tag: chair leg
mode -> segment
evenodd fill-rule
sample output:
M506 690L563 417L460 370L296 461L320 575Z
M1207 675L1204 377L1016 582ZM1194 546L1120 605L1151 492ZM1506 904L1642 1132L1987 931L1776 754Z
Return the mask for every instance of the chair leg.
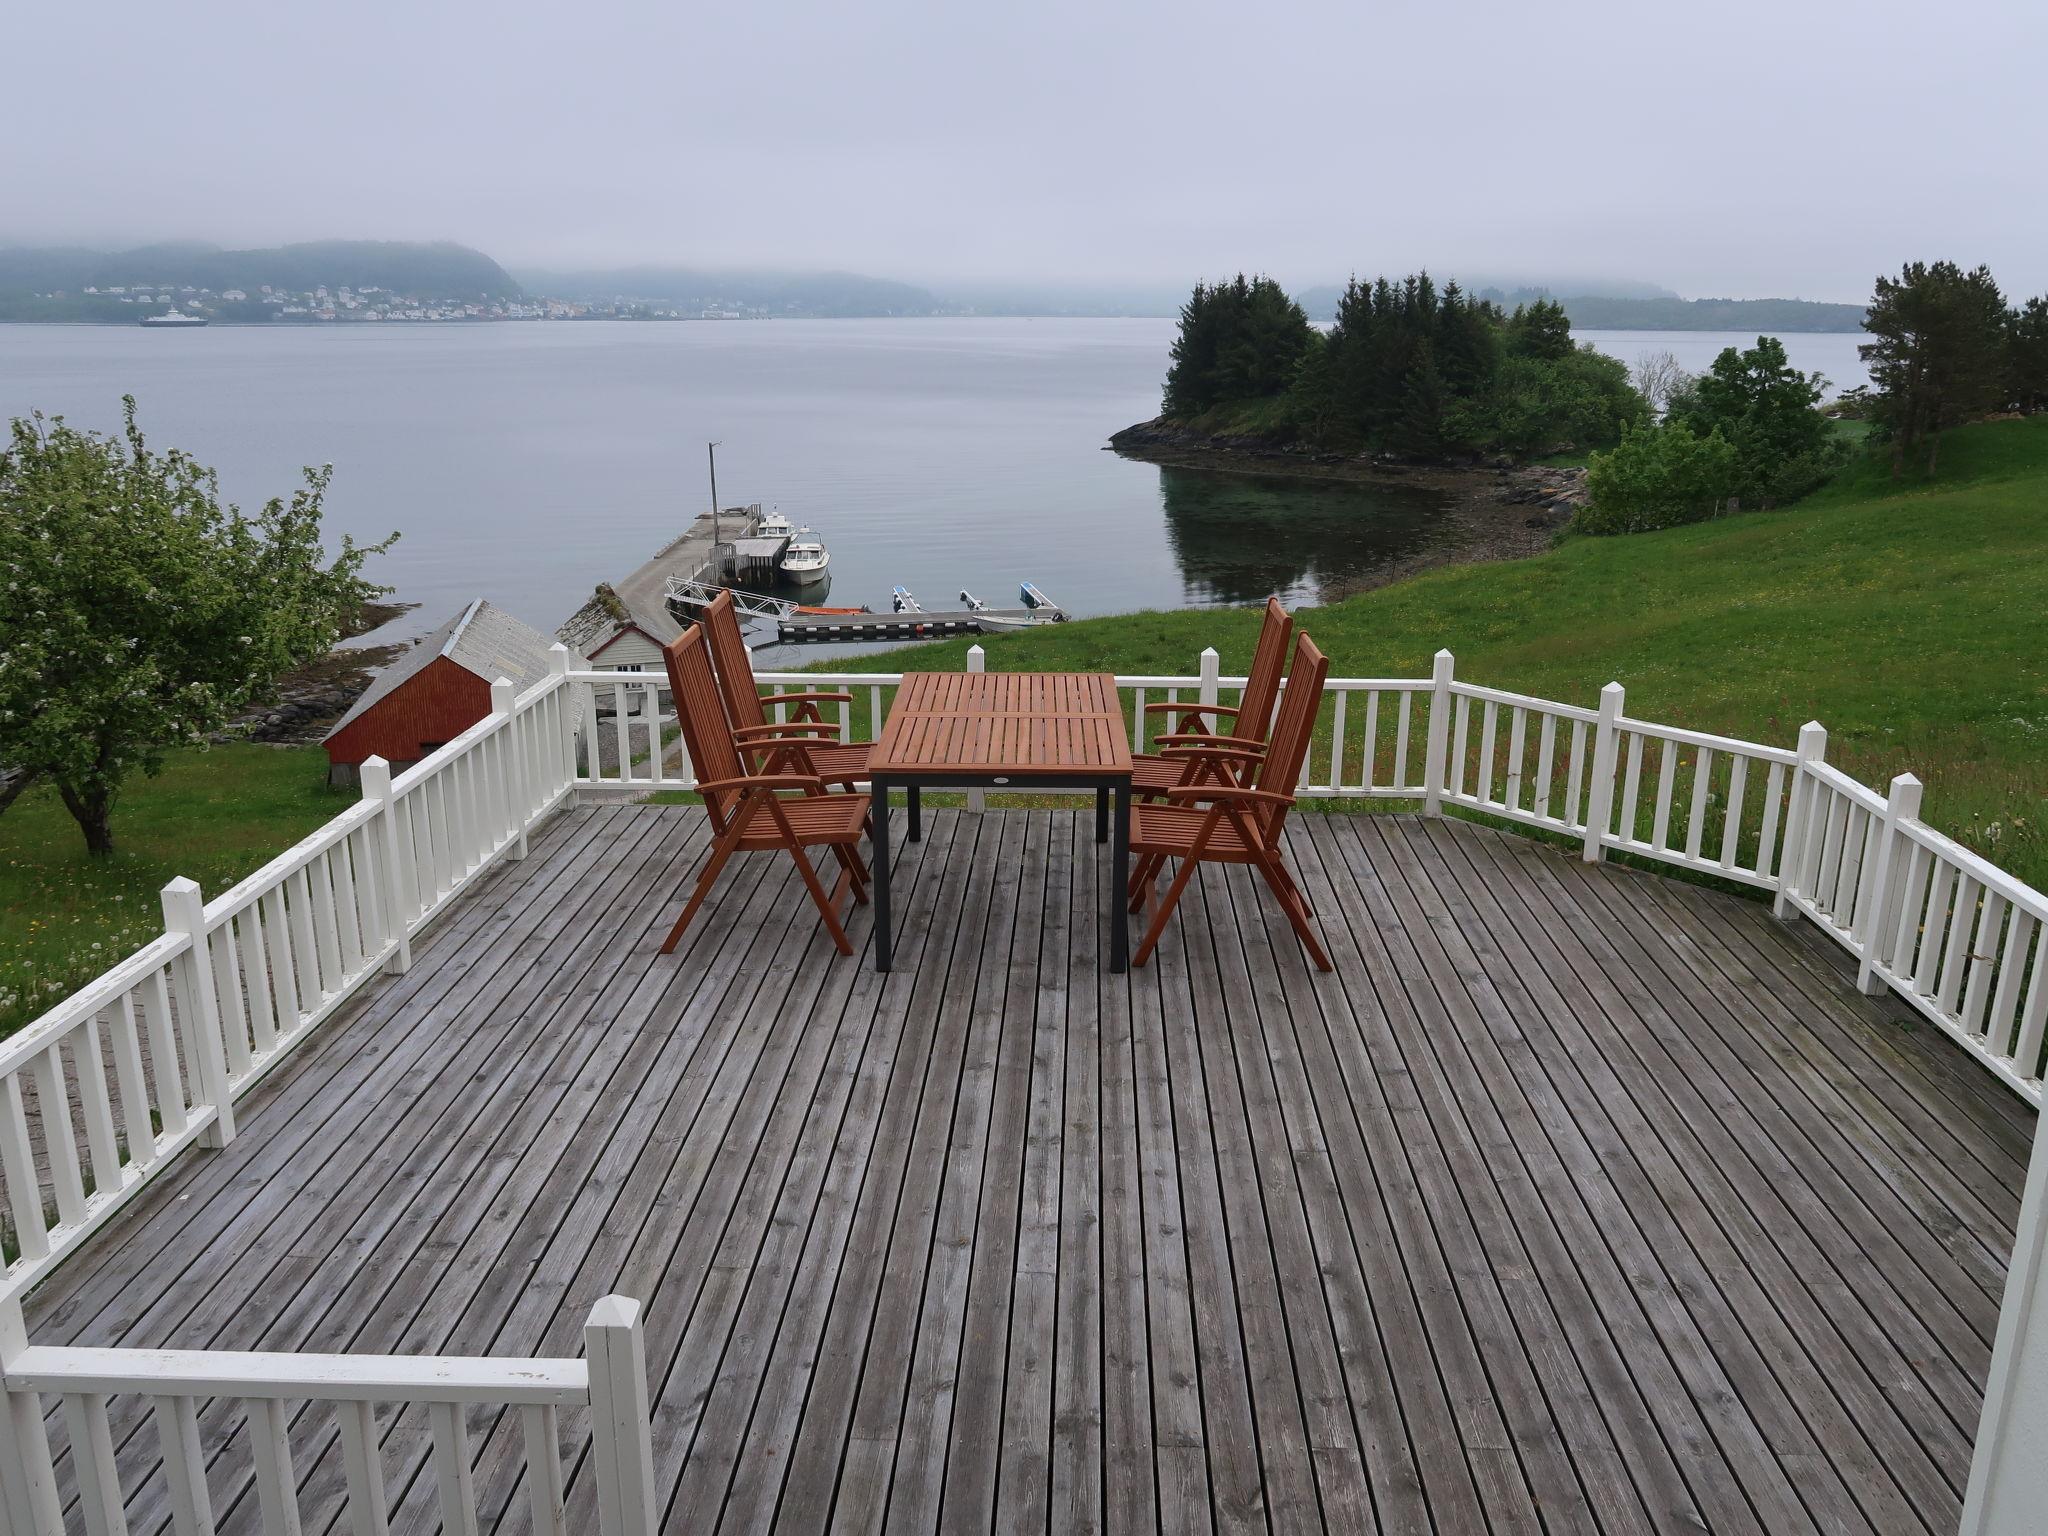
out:
M1156 882L1158 871L1163 862L1163 855L1149 853L1141 856L1133 868L1127 888L1128 910L1135 913L1142 908L1147 890Z
M1304 911L1313 917L1315 910L1305 891L1286 869L1284 865L1276 863L1275 868L1286 884L1288 890Z
M732 852L732 842L722 837L711 851L698 877L695 889L659 951L665 955L673 952L682 934L708 895L720 871Z
M1159 902L1144 937L1130 959L1133 968L1141 968L1150 957L1198 862L1192 858L1182 858L1164 896Z
M794 847L790 850L806 886L819 910L836 946L842 955L851 956L854 950L840 923L831 901L819 880L806 851L800 847Z
M1260 860L1257 865L1319 972L1328 972L1334 968L1317 937L1306 901L1291 889L1293 882L1276 860Z
M868 901L865 872L857 857L847 845L835 843L828 845L844 872L844 883L849 886L857 904L866 905Z

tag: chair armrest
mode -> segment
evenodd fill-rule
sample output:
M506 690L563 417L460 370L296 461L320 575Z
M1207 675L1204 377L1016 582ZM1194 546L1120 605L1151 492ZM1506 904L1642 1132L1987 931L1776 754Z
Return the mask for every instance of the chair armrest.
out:
M816 721L789 721L785 722L773 722L759 726L738 727L732 732L737 743L745 744L756 738L772 738L776 737L814 739L824 736L837 741L838 727L828 722Z
M1157 755L1160 760L1191 763L1242 764L1256 768L1263 760L1263 753L1234 748L1199 745L1187 746L1171 746Z
M834 702L852 704L855 696L849 692L819 691L760 695L763 706Z
M1220 714L1235 717L1239 712L1239 707L1217 703L1204 704L1197 701L1149 702L1144 708L1144 713Z
M1295 796L1267 790L1218 785L1191 785L1172 788L1165 791L1169 800L1192 803L1211 802L1291 806L1295 804Z
M1207 746L1264 756L1266 749L1265 743L1250 738L1206 733L1163 733L1154 740L1162 747Z
M697 793L717 793L729 791L776 790L799 790L812 794L826 794L825 782L813 775L800 773L785 773L766 775L755 774L701 782L695 786Z

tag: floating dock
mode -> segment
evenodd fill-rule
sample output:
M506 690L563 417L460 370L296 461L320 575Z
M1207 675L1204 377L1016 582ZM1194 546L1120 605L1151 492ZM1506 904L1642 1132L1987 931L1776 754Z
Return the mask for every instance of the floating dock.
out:
M1021 609L986 609L939 612L912 611L893 613L842 614L806 614L794 611L776 619L779 640L785 643L844 643L883 640L915 640L967 634L1007 632L1065 620L1064 612L1053 608Z
M727 587L713 580L673 573L665 583L665 600L671 613L681 622L692 622L700 609L724 591L729 591L742 618L774 623L780 643L846 643L937 638L963 634L1010 632L1065 621L1068 615L1036 588L1026 587L1024 594L1030 606L995 610L963 591L960 599L972 606L957 611L925 612L906 588L896 588L899 610L890 612L814 609L795 601Z

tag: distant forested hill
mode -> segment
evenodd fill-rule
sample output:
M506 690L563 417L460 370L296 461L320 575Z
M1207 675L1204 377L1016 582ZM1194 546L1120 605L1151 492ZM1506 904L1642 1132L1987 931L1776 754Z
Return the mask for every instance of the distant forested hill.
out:
M1865 312L1862 305L1817 302L1791 299L1630 299L1580 296L1559 298L1576 330L1651 330L1740 332L1747 334L1798 332L1853 332L1861 329Z
M1463 281L1462 286L1474 297L1490 300L1508 309L1546 299L1562 305L1574 327L1583 330L1650 330L1746 332L1754 334L1784 332L1853 332L1862 328L1863 306L1788 299L1685 299L1652 285L1626 282L1588 283L1576 293L1573 286L1543 286ZM1342 289L1326 285L1302 289L1295 297L1312 320L1333 320Z
M522 278L530 290L568 300L600 301L619 299L670 305L690 315L712 310L824 317L867 317L929 315L941 309L940 301L929 291L915 285L842 272L787 273L643 266L610 270L526 271Z
M319 286L386 289L420 299L516 298L523 290L491 257L459 244L336 240L300 243L271 248L231 250L205 244L160 244L115 251L63 248L0 248L0 298L16 298L39 293L137 285L256 291L265 284L297 293Z

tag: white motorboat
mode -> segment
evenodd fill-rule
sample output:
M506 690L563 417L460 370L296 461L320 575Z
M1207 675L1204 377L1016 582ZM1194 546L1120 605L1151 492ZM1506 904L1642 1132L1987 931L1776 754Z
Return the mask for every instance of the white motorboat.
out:
M780 572L785 579L800 584L809 584L825 579L830 558L825 547L808 526L803 526L796 531L787 547L780 563Z
M786 517L772 508L758 517L756 528L757 536L767 538L791 536L792 526Z

